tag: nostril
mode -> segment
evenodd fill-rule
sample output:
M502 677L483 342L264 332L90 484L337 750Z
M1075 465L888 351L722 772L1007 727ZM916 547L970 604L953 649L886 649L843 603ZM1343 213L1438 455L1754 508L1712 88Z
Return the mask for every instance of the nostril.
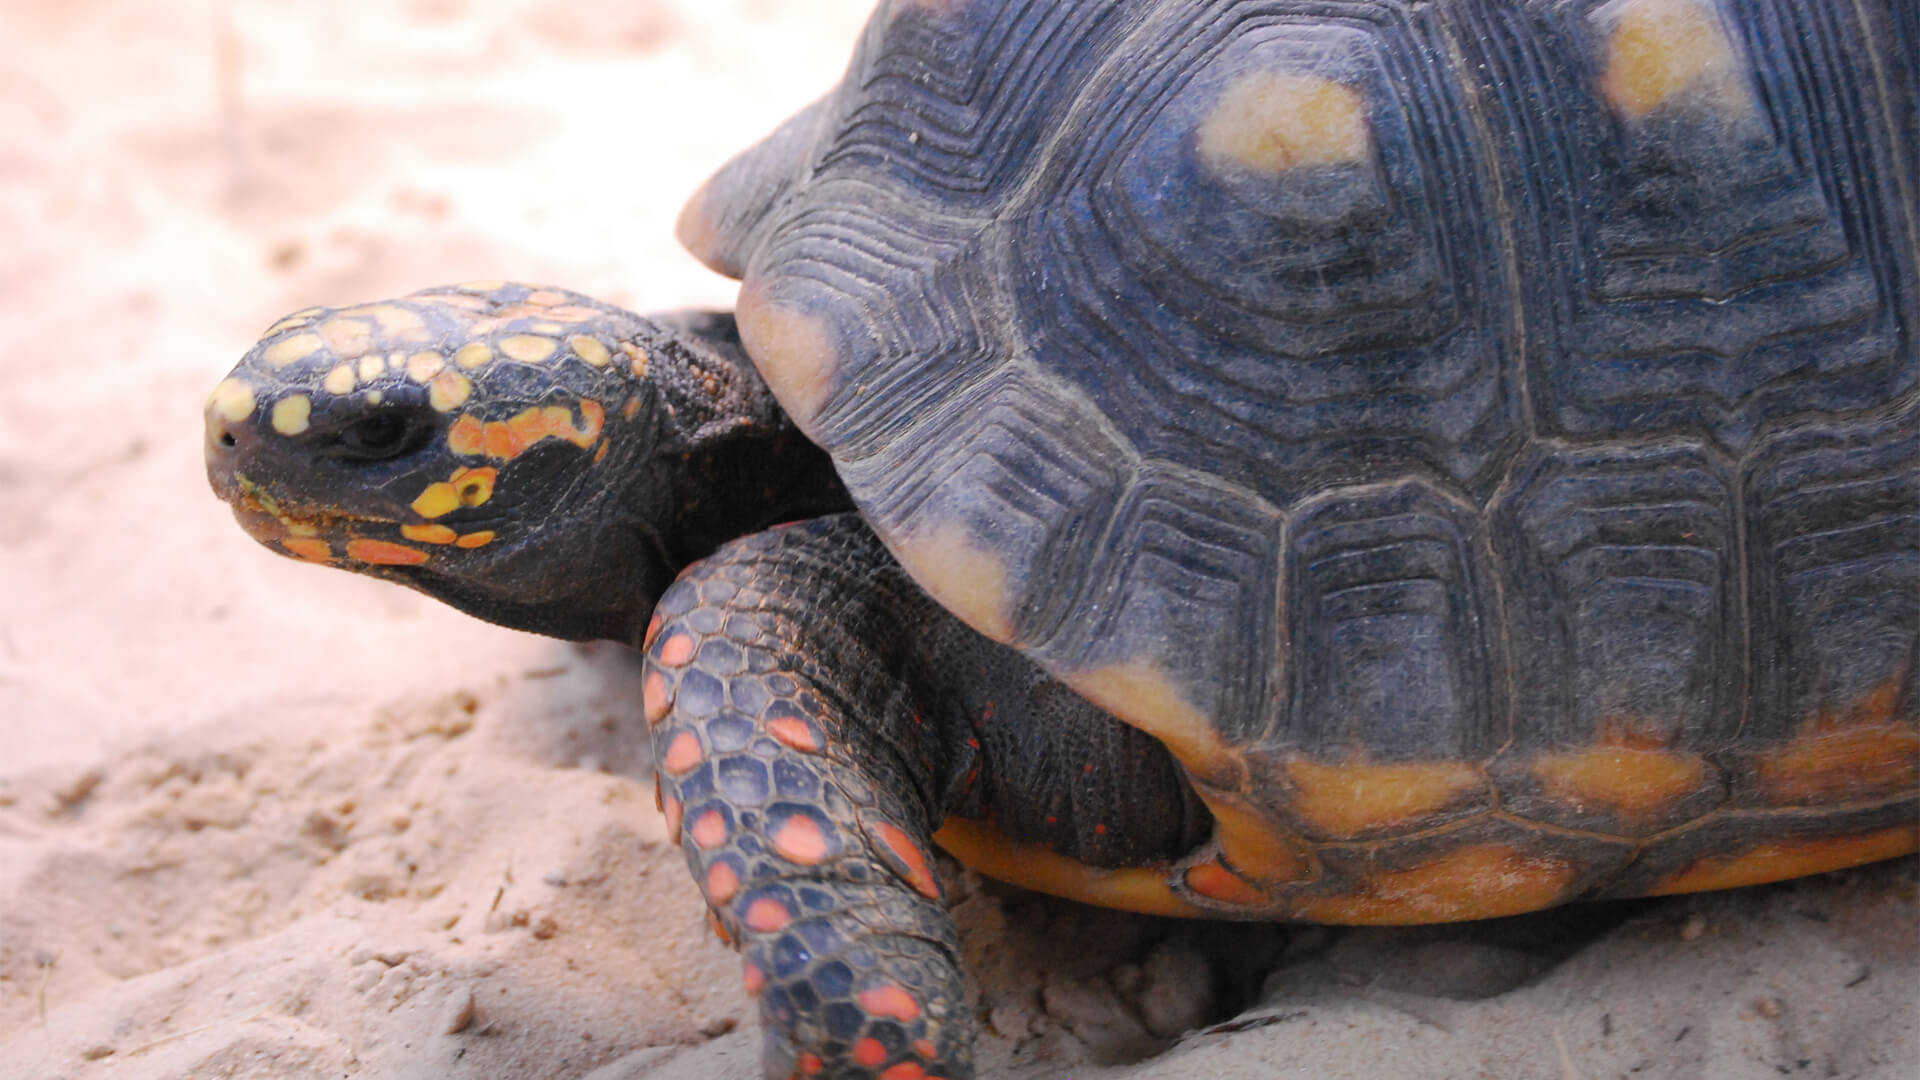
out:
M233 448L236 444L236 440L230 431L223 431L218 440L221 446L228 448Z

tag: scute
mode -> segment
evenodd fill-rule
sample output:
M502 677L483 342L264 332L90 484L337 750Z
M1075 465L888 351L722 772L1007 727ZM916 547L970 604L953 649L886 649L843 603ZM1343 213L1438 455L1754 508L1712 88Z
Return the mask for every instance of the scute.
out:
M1198 853L1144 902L1355 920L1500 914L1506 901L1472 892L1474 874L1507 875L1534 902L1737 880L1908 846L1920 769L1920 156L1916 23L1889 0L1600 0L1518 5L1499 0L1165 0L883 3L841 88L712 181L682 229L709 263L744 276L743 308L784 312L749 344L778 394L828 450L873 528L936 599L1175 750L1235 848ZM1261 831L1298 848L1304 881L1234 863ZM1778 852L1737 855L1783 809L1800 827Z

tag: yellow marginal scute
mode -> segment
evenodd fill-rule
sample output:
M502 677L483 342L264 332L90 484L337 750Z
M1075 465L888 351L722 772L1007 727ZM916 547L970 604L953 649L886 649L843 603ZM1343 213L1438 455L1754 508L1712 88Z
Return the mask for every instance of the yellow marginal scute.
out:
M828 327L821 319L774 300L760 282L750 282L741 290L736 311L736 319L742 342L777 399L804 431L810 431L831 393L839 363Z
M986 822L949 816L932 840L974 870L994 878L1035 891L1113 909L1173 917L1211 917L1216 914L1185 901L1170 888L1164 868L1141 867L1112 869L1097 868L1052 851L1012 840Z
M1812 803L1842 801L1866 794L1910 789L1920 782L1920 732L1910 723L1890 722L1860 724L1825 730L1815 727L1778 749L1757 756L1755 767L1762 788L1771 800L1781 803Z
M1738 853L1708 856L1661 880L1648 892L1651 896L1724 889L1778 881L1854 866L1910 854L1920 849L1920 824L1906 824L1849 836L1800 839L1759 843Z
M1486 790L1486 781L1473 763L1453 761L1336 764L1295 757L1283 766L1294 791L1288 812L1319 835L1342 840L1385 828L1418 824L1424 818L1453 806L1469 795Z
M1009 606L1007 567L994 553L977 544L968 529L956 522L914 525L897 537L890 547L901 564L918 583L967 624L993 640L1007 644L1013 637Z
M1407 869L1372 872L1354 893L1298 897L1292 910L1297 917L1324 923L1357 925L1404 925L1449 922L1504 916L1542 909L1562 900L1577 878L1577 868L1567 861L1526 853L1506 845L1491 844L1458 848Z
M1352 88L1322 77L1274 71L1252 71L1232 81L1200 125L1197 145L1204 159L1216 164L1235 164L1267 173L1281 173L1298 167L1364 161L1371 156L1371 140L1364 99Z
M1697 791L1707 779L1707 765L1700 756L1658 749L1600 745L1583 749L1542 755L1530 768L1546 796L1559 803L1579 807L1598 807L1634 816L1659 810Z
M1233 784L1234 753L1220 740L1215 724L1181 695L1159 664L1150 660L1138 660L1066 674L1062 677L1074 690L1129 724L1156 737L1195 775L1223 787Z

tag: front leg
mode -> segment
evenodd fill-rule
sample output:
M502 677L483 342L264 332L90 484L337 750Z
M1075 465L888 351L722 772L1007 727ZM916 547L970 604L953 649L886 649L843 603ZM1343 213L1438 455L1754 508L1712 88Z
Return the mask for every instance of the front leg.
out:
M744 957L746 989L760 1001L767 1077L971 1078L973 1023L964 998L956 933L932 869L929 843L956 769L968 765L921 701L912 673L919 627L941 616L856 518L848 514L750 536L693 565L662 598L646 639L645 707L652 730L663 811L709 904Z

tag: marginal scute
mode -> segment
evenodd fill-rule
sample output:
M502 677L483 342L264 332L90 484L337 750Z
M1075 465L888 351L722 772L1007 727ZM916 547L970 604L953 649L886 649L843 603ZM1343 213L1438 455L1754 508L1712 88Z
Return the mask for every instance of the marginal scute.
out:
M1003 562L964 528L950 523L912 527L889 546L904 568L944 606L987 637L1003 643L1012 641L1008 572Z
M1517 914L1549 907L1565 899L1579 872L1572 863L1499 844L1483 844L1457 848L1406 869L1377 871L1369 875L1357 891L1347 894L1301 897L1294 909L1296 916L1318 922L1355 925L1400 925L1450 922Z
M1532 766L1532 773L1540 780L1545 796L1576 806L1595 805L1630 815L1653 813L1698 790L1710 774L1705 760L1698 755L1651 748L1601 745L1543 755Z
M1214 722L1187 701L1158 664L1149 660L1136 660L1064 675L1064 681L1083 696L1123 720L1159 739L1189 771L1200 777L1224 786L1233 784L1232 751L1221 740Z
M1237 165L1268 173L1279 173L1299 167L1365 161L1371 154L1365 103L1356 91L1335 81L1315 76L1272 71L1250 71L1229 84L1198 130L1198 147L1209 162Z
M741 339L760 372L784 408L804 430L809 430L831 395L839 360L830 327L820 318L773 297L762 283L749 282L741 291L735 316Z
M1487 784L1474 762L1458 761L1328 763L1297 756L1286 763L1285 772L1295 791L1288 805L1288 813L1317 838L1347 839L1386 829L1417 826L1434 815L1467 801L1469 795L1486 792Z
M1904 824L1852 836L1812 838L1760 842L1738 852L1707 856L1656 884L1648 892L1649 896L1716 890L1772 882L1849 867L1910 854L1920 849L1920 825Z
M965 864L988 876L1039 892L1120 910L1175 917L1202 917L1211 913L1178 896L1168 885L1164 871L1152 868L1097 869L1052 851L1011 840L987 823L951 816L934 836L934 841Z
M1806 733L1778 748L1756 756L1757 779L1770 799L1781 805L1837 802L1912 789L1920 780L1920 731L1913 722L1895 721L1831 728L1814 725Z

